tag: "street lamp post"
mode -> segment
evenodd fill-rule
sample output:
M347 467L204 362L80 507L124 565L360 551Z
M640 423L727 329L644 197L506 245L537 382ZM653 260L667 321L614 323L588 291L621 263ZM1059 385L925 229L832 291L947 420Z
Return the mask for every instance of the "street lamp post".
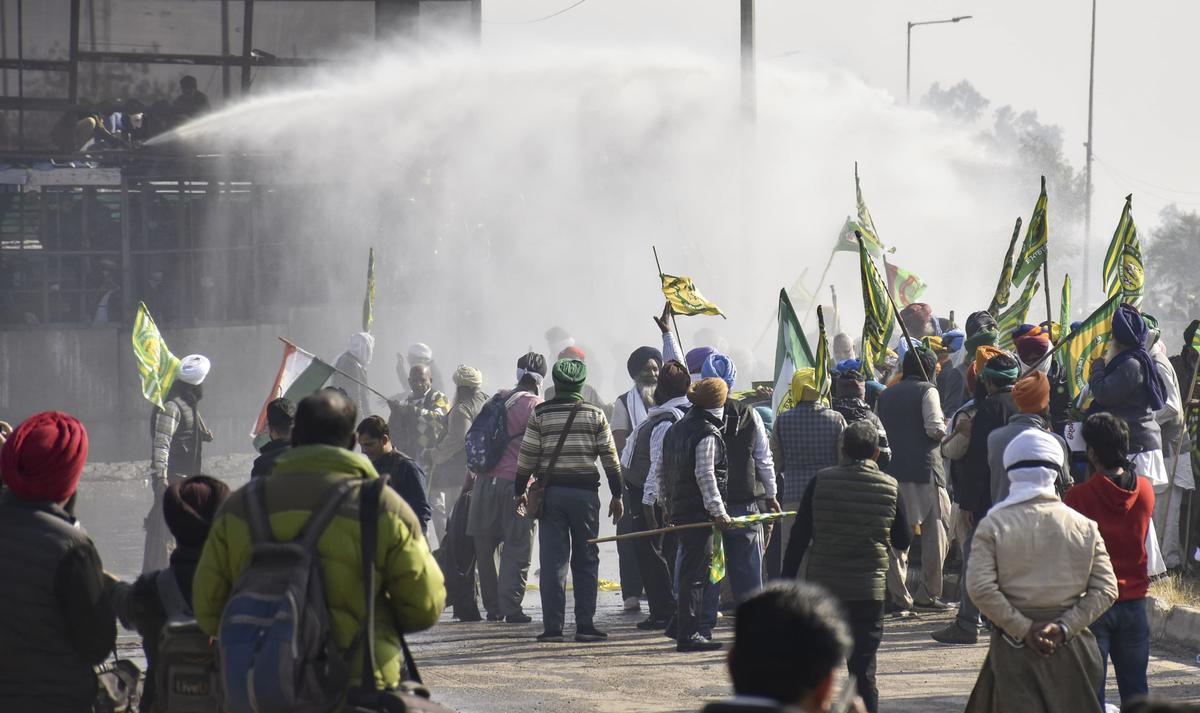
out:
M957 16L952 18L930 21L907 22L907 49L906 72L906 104L911 103L911 45L912 29L917 26L941 24L953 23L957 23L963 20L971 19L974 16Z

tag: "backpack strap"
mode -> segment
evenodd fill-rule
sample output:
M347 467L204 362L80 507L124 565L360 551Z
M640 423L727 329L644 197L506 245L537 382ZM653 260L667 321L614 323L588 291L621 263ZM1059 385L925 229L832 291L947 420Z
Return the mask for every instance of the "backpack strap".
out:
M314 550L320 536L332 520L341 504L349 492L351 479L343 479L330 489L310 516L295 539L307 550ZM260 478L259 481L265 482L266 479Z
M155 578L155 582L161 602L167 615L167 622L184 617L193 618L193 613L184 596L174 572L169 567L158 572Z
M252 541L253 544L262 544L275 542L269 523L265 499L266 478L251 479L247 489L247 511Z

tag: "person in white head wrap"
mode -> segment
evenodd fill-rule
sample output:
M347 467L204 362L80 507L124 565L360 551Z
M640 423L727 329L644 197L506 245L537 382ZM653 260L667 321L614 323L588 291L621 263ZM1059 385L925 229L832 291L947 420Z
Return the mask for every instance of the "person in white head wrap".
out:
M967 592L979 611L995 624L988 653L966 707L967 713L998 712L1047 713L1065 710L1101 713L1097 690L1104 676L1099 648L1088 626L1107 611L1118 595L1116 576L1097 524L1059 501L1053 484L1065 457L1061 446L1052 435L1039 429L1029 429L1016 436L1005 449L1004 464L1011 482L1008 497L995 505L979 523L973 539L966 575Z
M197 386L203 383L211 368L211 361L206 357L199 354L192 354L182 358L178 369L177 378L181 381L185 383Z
M152 437L150 481L154 496L154 503L145 521L146 531L143 558L143 572L151 572L166 568L172 540L162 513L162 497L169 484L202 473L202 445L214 439L198 411L198 405L203 396L203 383L211 369L211 361L201 354L191 354L181 358L175 377L161 408L155 408L151 416L151 431Z
M1010 483L1008 495L992 507L989 513L1042 497L1058 498L1054 485L1064 461L1062 446L1049 434L1032 428L1014 438L1004 452L1004 464Z
M409 346L406 355L396 352L396 371L399 382L405 385L413 366L422 365L428 366L431 374L432 388L442 392L444 383L441 372L434 358L432 348L427 344L418 342ZM393 401L403 399L403 394L393 397Z
M370 333L360 332L351 336L348 349L337 358L335 365L336 371L330 379L329 385L344 391L357 407L357 419L360 421L373 413L371 407L371 394L366 367L372 360L375 339Z

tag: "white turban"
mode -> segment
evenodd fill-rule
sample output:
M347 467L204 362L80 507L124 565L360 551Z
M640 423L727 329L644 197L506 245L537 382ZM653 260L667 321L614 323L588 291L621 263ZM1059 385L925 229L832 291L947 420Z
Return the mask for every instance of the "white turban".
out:
M1026 502L1042 496L1058 497L1054 485L1063 465L1064 455L1062 445L1053 435L1038 428L1032 428L1019 433L1009 444L1004 452L1003 460L1010 483L1009 494L1005 499L993 506L992 511Z
M179 365L177 377L182 382L193 385L200 385L205 379L211 368L211 362L207 357L197 354L192 354L182 358Z
M430 362L433 357L432 349L427 345L423 343L415 343L408 348L408 355L411 362Z
M364 332L360 332L353 335L350 340L349 351L363 366L367 365L371 362L374 345L374 338L371 334Z

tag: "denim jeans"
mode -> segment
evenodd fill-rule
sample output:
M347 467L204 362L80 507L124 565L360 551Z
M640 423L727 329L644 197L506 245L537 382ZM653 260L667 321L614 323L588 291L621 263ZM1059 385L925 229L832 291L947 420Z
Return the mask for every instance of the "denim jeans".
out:
M595 612L598 586L599 547L595 544L588 544L588 540L597 538L600 501L596 490L556 486L551 485L546 490L539 537L541 570L540 585L544 630L548 632L562 632L565 619L567 569L569 563L574 587L575 619L577 629L592 627Z
M1104 675L1097 693L1101 706L1105 705L1105 686L1108 664L1111 657L1122 704L1134 697L1148 693L1147 671L1149 654L1149 633L1145 599L1115 602L1105 614L1091 624L1090 628L1097 641L1104 667Z
M763 541L761 524L746 528L731 528L721 532L726 558L726 569L735 602L741 603L762 586ZM705 587L703 603L698 627L699 633L710 639L716 623L720 600L721 583L708 582ZM727 504L727 512L731 518L759 513L756 501L742 504Z

